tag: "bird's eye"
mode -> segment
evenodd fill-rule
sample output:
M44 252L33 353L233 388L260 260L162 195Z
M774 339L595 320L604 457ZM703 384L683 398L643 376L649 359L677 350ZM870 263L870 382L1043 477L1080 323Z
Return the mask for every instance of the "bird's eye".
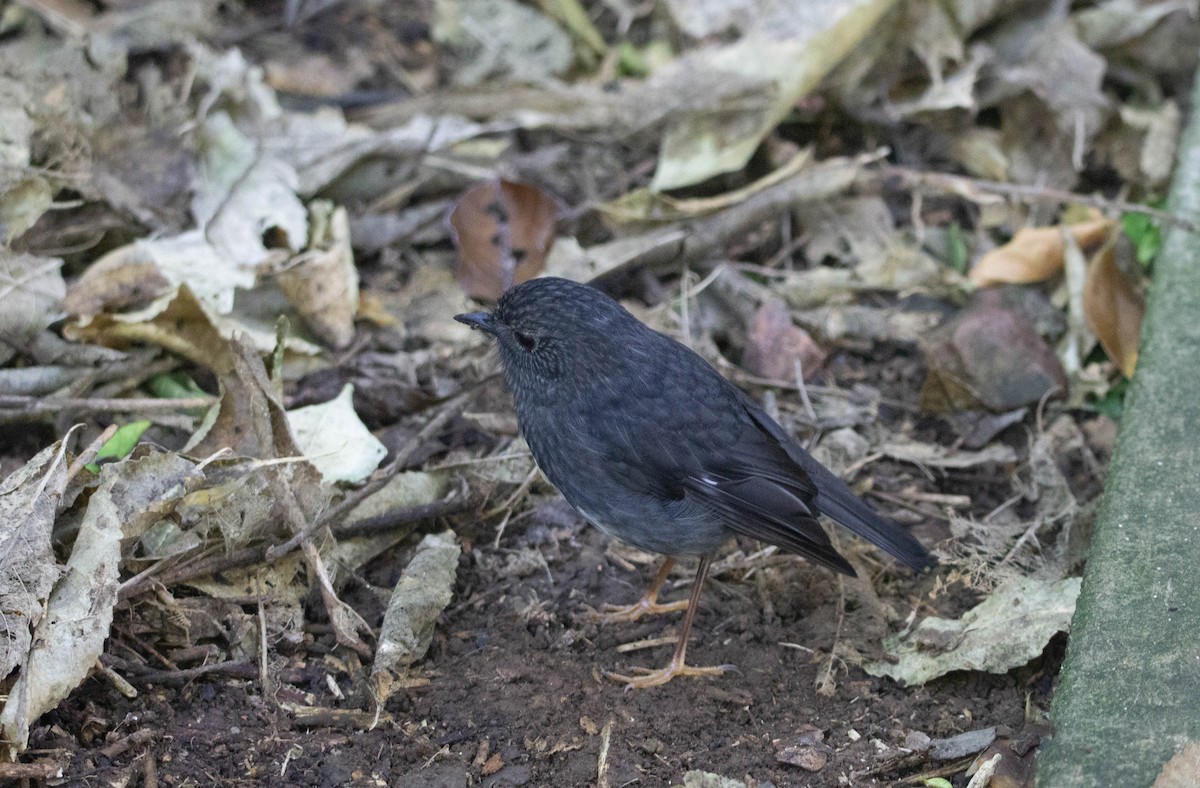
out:
M537 343L536 338L520 332L514 332L514 337L523 349L527 351L532 351L535 347Z

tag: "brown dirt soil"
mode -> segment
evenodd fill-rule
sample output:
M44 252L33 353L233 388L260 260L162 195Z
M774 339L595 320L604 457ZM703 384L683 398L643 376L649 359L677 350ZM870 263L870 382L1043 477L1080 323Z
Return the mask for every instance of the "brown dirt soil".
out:
M93 678L35 729L32 747L68 765L67 782L73 785L146 784L150 774L162 785L596 786L599 754L608 729L607 785L674 785L691 769L714 772L755 785L798 786L883 785L939 766L897 750L914 730L936 738L991 726L1015 735L1024 725L1027 699L1033 709L1047 709L1062 644L1031 665L1006 675L954 674L924 687L904 688L839 661L832 697L819 696L814 685L836 637L839 593L837 577L788 555L755 560L710 579L693 632L688 656L694 664L735 664L738 670L718 679L678 679L661 688L629 692L599 675L599 670L665 665L671 646L618 654L619 644L673 633L681 614L603 627L587 620L588 605L635 600L654 569L628 563L648 557L613 547L602 534L567 517L559 504L548 503L521 524L510 525L498 551L491 548L491 532L461 558L456 598L442 618L431 652L423 663L429 684L396 693L386 708L394 720L369 731L301 727L274 700L352 709L368 705L349 677L351 667L327 654L328 634L311 637L278 673L289 680L269 702L256 681L211 678L176 687L144 687L133 702ZM886 626L865 588L848 579L839 652L875 653ZM874 567L873 584L901 620L925 597L934 579L909 577L860 554L860 566ZM777 751L816 728L828 747L826 763L814 773L777 760ZM693 567L684 562L674 573L664 598L685 595ZM975 594L962 590L938 595L941 610L970 606ZM407 559L403 554L368 576L383 585ZM339 702L330 690L333 682L349 697Z

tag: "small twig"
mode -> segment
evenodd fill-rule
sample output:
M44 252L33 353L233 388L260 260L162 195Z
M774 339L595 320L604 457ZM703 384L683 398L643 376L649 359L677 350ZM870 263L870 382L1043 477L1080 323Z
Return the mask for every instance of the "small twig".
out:
M945 522L950 522L951 518L940 512L919 506L909 501L894 495L873 489L868 494L872 497L879 499L900 507L917 513L925 517L941 520Z
M789 241L761 267L767 269L774 270L779 269L783 262L811 240L811 235L808 233L801 233Z
M965 495L934 493L919 491L902 491L897 493L898 497L918 502L930 503L954 507L966 507L971 505L972 497Z
M678 636L668 636L646 639L625 643L615 647L619 653L626 653L653 648L666 645L676 645L678 642Z
M468 493L455 492L444 500L405 508L348 523L342 523L332 527L333 535L340 540L392 531L402 526L460 513L475 507L480 501L479 497Z
M714 364L728 378L734 382L776 388L788 391L798 390L794 380L779 380L764 378L749 374L736 365L731 363L722 356L718 356ZM805 388L811 393L822 396L833 397L849 400L856 396L854 392L830 386L819 386L806 383ZM919 413L918 405L897 399L880 396L878 402L909 413Z
M119 398L111 399L95 398L52 398L12 395L0 395L0 411L13 411L26 414L37 414L58 413L64 411L81 411L85 413L132 412L149 411L170 411L209 407L218 401L216 397L196 397L173 399L147 398Z
M995 194L1032 202L1076 203L1086 205L1110 212L1123 212L1143 214L1194 233L1200 232L1200 225L1186 218L1141 204L1045 187L999 182L941 173L924 172L902 167L886 167L881 170L884 177L898 177L911 187L924 185L946 192L956 193L970 198L973 191Z
M87 447L81 452L70 466L67 473L68 482L76 477L85 466L93 462L100 448L112 438L120 427L116 424L112 424L107 428Z
M843 469L839 475L844 479L849 479L862 468L876 461L885 456L882 452L875 452L865 456Z
M143 768L143 784L144 788L158 788L158 782L156 760L153 753L143 753L141 757Z
M113 669L97 660L95 667L96 671L107 681L121 694L129 699L135 699L138 695L138 691L132 685Z
M609 766L608 759L611 737L614 725L614 721L611 717L606 723L601 731L601 739L597 763L597 788L610 788L608 773Z
M448 745L445 745L428 758L421 767L421 769L426 769L435 762L436 759L440 756L450 755L450 750Z
M107 759L114 759L131 749L147 744L154 740L156 733L152 728L140 728L131 734L111 743L100 749L100 753Z
M265 610L261 596L256 606L257 610L257 617L259 642L258 647L259 663L258 667L260 687L263 697L274 700L275 689L270 682L268 668L268 641Z
M318 589L330 623L333 628L337 642L352 649L365 659L370 660L373 655L372 649L359 636L358 632L371 633L370 627L360 615L338 597L324 560L313 541L308 535L318 530L316 517L310 522L303 507L290 484L280 472L271 473L270 489L276 503L281 508L285 521L295 535L302 535L300 546L307 567Z
M173 671L153 669L107 655L102 659L118 663L123 670L132 675L133 680L142 683L150 683L177 686L182 685L201 677L211 675L220 675L235 678L254 679L257 675L257 667L251 663L239 661L229 661Z
M49 483L55 469L64 462L68 444L71 433L82 425L75 425L61 441L57 453L49 467L43 475L39 483L33 498L35 500L41 499Z
M742 236L750 229L794 207L797 203L821 201L846 192L860 175L863 167L882 158L884 151L879 151L852 158L834 158L816 164L715 213L656 228L636 236L625 237L588 248L585 255L596 265L593 281L629 273L636 270L675 271L684 263L697 263L712 256L713 251Z
M515 506L530 488L540 472L535 465L517 489L500 506L495 508L480 518L486 520L503 510L505 515L497 530L493 545L493 549L499 549L501 539L510 520Z
M689 293L689 286L690 272L685 261L681 270L680 284L680 306L681 336L683 342L689 349L693 349L689 304L692 297Z
M776 644L782 647L805 652L811 654L815 650L797 643L782 641Z
M21 780L43 780L60 779L64 776L65 770L62 763L49 760L40 760L31 763L9 762L0 762L0 781Z
M156 578L165 587L224 571L250 566L263 561L265 551L262 546L244 548L229 554L198 556L194 561L162 571ZM119 590L119 598L127 598L142 593L156 574L144 572L124 583ZM208 552L217 552L217 547Z
M997 516L1026 498L1022 493L1017 493L1004 501L984 516L982 522L987 523Z
M168 669L175 670L179 669L177 664L162 653L151 644L147 642L133 632L128 630L122 626L114 624L112 629L119 634L123 639L127 639L131 641L146 652L155 658ZM130 653L136 653L131 647Z
M359 709L345 709L301 706L293 704L285 704L281 707L294 715L295 725L306 728L343 728L360 732L373 726L377 727L381 723L389 724L394 720L389 713Z
M828 658L820 670L816 683L816 689L819 695L831 696L835 689L835 685L833 676L834 670L834 660L836 655L837 645L841 638L842 630L845 618L845 576L838 573L838 616L833 641ZM835 537L834 542L835 550L838 546Z
M815 424L817 421L817 414L809 397L803 373L801 358L796 358L794 362L796 385L806 412L811 422Z

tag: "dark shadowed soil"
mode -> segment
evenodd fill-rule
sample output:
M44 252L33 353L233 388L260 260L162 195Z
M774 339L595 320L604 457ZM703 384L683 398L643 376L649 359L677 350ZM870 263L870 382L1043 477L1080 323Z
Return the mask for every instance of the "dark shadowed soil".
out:
M754 559L711 580L694 627L689 655L694 664L734 664L738 669L719 679L678 679L661 688L629 692L599 675L599 670L665 665L671 645L618 654L620 644L672 634L681 614L601 627L586 620L587 605L636 599L653 568L627 564L644 556L611 546L597 530L581 527L550 503L520 526L510 526L498 551L483 547L462 557L456 598L442 619L425 667L429 684L397 693L386 707L392 718L369 731L300 727L276 701L353 708L363 704L340 659L320 654L329 637L318 634L302 652L271 666L289 681L272 699L263 698L257 681L213 678L173 687L142 687L138 699L127 701L108 685L93 680L42 722L31 746L70 756L69 783L81 785L146 784L147 766L164 785L394 785L413 786L596 785L602 744L608 744L604 785L678 785L689 770L705 770L757 784L784 786L886 785L940 765L900 749L915 731L936 739L991 726L1015 737L1024 726L1027 701L1033 713L1047 708L1061 643L1040 661L1006 675L957 674L907 690L838 660L831 697L818 694L814 686L836 636L839 596L838 578L788 555ZM879 607L869 601L855 580L845 582L846 607L838 654L874 653L884 629L883 606L904 619L925 597L934 579L898 576L868 555L864 561L882 595ZM936 608L968 607L975 595L964 590L936 597ZM776 759L788 744L798 745L811 771ZM686 594L691 565L678 566L668 598ZM349 697L340 703L330 691L334 683Z

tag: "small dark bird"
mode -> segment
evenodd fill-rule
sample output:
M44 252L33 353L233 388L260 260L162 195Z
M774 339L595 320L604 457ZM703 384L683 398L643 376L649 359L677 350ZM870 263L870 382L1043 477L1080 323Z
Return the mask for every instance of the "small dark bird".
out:
M921 544L896 524L882 517L796 443L780 425L697 354L676 341L647 327L611 298L592 287L559 278L532 279L505 292L493 311L457 315L455 319L490 334L498 343L504 376L513 392L520 429L544 475L583 517L622 542L668 556L643 599L635 605L615 609L608 620L634 620L645 614L680 610L683 604L658 605L657 596L677 555L701 557L673 658L666 668L635 677L605 674L632 687L656 686L680 675L718 675L729 667L696 667L685 664L687 637L712 555L736 535L751 537L801 555L840 573L854 576L854 568L834 549L817 519L823 513L918 571L936 564Z

